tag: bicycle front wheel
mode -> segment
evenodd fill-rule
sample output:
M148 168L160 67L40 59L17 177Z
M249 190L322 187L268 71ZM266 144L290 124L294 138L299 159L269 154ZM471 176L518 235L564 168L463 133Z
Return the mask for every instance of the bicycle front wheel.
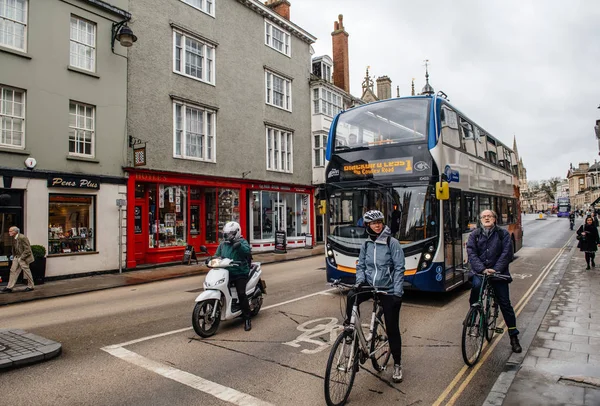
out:
M486 334L486 341L491 342L495 333L498 315L498 305L496 302L495 298L492 294L489 298L488 303L486 307L486 319L487 323Z
M373 367L378 373L384 370L390 358L391 354L387 333L386 332L384 326L379 318L376 318L373 333L373 337L371 341L370 348L371 359Z
M472 366L476 364L481 354L485 332L485 325L483 312L480 307L471 307L463 323L462 342L462 353L464 361L468 366Z
M328 406L339 406L345 404L351 391L358 365L358 349L357 340L355 332L348 332L344 331L337 338L332 347L327 364L324 385L325 399Z

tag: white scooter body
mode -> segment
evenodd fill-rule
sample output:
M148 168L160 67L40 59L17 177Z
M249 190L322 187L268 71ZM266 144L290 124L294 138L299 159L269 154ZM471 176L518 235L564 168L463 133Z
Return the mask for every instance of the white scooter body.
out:
M199 294L194 302L201 302L207 300L214 300L216 301L223 300L223 304L221 314L221 320L229 320L237 317L241 315L241 308L232 311L233 298L238 302L237 292L234 286L229 287L229 271L223 267L229 266L231 261L227 259L213 259L215 262L209 265L211 269L206 276L204 283L204 291ZM254 311L254 305L252 299L257 289L262 271L260 262L253 262L251 267L250 278L246 286L246 292L250 305L250 310Z

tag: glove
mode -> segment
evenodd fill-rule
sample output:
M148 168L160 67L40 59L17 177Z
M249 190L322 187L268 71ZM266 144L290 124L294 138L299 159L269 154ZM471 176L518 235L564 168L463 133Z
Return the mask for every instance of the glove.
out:
M402 297L395 295L392 296L392 301L394 306L400 306L402 303Z
M205 265L208 265L210 261L210 258L207 258L205 261Z
M240 245L241 247L241 242L239 241L237 241L233 243L232 248L235 250L239 249Z
M356 291L360 290L363 286L364 287L369 285L364 281L363 282L359 282L354 285L353 288Z

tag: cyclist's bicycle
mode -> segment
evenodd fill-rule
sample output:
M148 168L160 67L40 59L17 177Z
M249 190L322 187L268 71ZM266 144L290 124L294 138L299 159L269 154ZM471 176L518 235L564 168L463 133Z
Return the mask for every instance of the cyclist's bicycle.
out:
M473 275L482 279L478 302L471 305L467 314L463 322L462 341L462 353L464 361L469 367L475 365L478 361L482 351L484 338L490 343L495 333L502 333L504 329L496 327L499 310L499 307L495 297L493 286L488 282L491 280L505 280L509 277L499 274L488 275L485 274L481 275Z
M349 396L359 364L363 364L370 359L374 369L378 372L384 371L391 355L388 339L383 320L383 310L378 298L378 294L387 294L382 288L367 286L358 288L335 279L330 285L340 288L355 288L354 302L350 324L344 328L333 344L327 363L324 386L325 399L328 406L336 406L345 404ZM362 327L357 303L358 295L369 295L373 297L373 308L368 335L365 337Z

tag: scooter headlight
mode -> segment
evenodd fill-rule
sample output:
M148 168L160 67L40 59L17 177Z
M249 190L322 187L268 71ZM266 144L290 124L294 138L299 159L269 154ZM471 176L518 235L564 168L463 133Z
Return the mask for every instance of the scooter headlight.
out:
M216 286L220 284L224 283L226 278L223 278L213 283L209 283L205 281L204 283L205 287L211 287Z

